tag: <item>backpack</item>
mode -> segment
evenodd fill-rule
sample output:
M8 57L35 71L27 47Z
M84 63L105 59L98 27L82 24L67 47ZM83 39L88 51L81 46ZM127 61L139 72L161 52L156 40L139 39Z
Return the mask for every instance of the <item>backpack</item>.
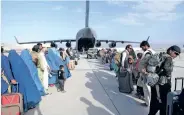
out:
M141 72L143 68L146 68L148 61L150 58L151 57L143 57L139 62L138 67L138 71ZM148 54L152 55L154 54L150 51L149 51L145 54L150 53Z
M165 53L164 53L160 52L162 53L157 53L149 57L146 68L147 72L152 73L159 73L159 72L161 68L160 68L162 63L165 61L165 57L166 57Z
M141 71L142 69L142 68L146 68L146 70L148 73L147 78L147 82L149 86L153 86L157 84L159 81L159 77L158 75L161 69L161 67L166 58L166 53L160 52L162 53L157 53L150 56L141 60L140 65L142 65L142 66Z

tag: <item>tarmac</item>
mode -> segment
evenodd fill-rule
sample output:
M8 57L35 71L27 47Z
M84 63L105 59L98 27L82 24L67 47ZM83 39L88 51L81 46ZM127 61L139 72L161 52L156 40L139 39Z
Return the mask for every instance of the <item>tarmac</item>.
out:
M108 65L102 65L99 59L85 59L83 56L79 61L79 65L76 66L75 70L71 70L72 77L68 78L66 82L65 87L66 93L57 92L57 87L50 87L49 92L53 94L42 97L42 100L38 107L34 109L28 111L25 115L147 115L149 111L149 107L142 106L141 103L145 103L141 100L134 97L135 91L130 94L126 94L118 92L118 83L114 73L108 69ZM174 90L175 82L175 77L184 77L184 54L181 54L181 56L175 60L175 65L173 73L172 84L172 90ZM178 82L177 90L181 90L181 82Z

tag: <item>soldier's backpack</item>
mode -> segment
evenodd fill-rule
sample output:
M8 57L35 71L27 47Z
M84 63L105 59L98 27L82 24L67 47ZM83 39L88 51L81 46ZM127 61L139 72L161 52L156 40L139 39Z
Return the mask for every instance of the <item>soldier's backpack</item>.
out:
M148 85L153 86L158 83L159 79L159 76L158 75L161 70L161 66L165 60L167 56L167 54L162 52L161 53L157 53L150 56L146 59L145 58L143 66L144 65L146 69L146 70L149 74L147 76L147 81Z

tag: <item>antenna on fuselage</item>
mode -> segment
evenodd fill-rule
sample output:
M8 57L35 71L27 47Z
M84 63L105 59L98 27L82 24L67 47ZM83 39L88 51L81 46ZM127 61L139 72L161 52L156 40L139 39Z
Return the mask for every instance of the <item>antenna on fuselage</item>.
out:
M85 27L88 27L89 21L89 0L86 0L86 8L85 21Z

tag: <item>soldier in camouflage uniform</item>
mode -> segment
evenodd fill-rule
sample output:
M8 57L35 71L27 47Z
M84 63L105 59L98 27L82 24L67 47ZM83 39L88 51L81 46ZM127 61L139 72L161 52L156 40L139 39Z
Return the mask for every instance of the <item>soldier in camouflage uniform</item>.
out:
M169 48L168 47L167 54L165 61L161 64L161 66L159 70L161 71L157 72L160 74L158 74L160 78L159 83L160 95L161 103L159 103L159 101L157 97L156 88L155 86L151 87L151 97L150 110L148 115L155 115L158 111L159 109L160 111L160 115L166 115L166 111L167 95L169 91L170 93L171 89L171 79L172 75L171 77L173 70L173 59L177 57L180 54L181 50L178 46L174 45Z

